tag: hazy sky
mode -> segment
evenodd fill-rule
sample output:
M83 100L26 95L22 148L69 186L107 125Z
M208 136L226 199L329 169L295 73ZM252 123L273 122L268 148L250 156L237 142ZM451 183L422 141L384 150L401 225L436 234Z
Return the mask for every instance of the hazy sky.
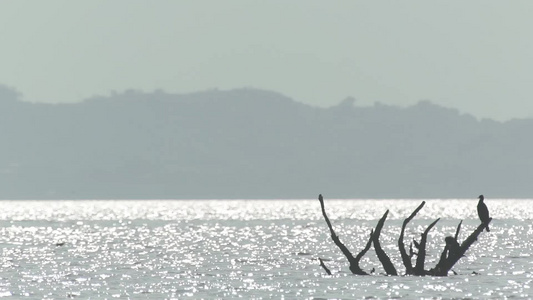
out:
M368 105L377 101L390 104L409 105L425 99L481 117L504 119L515 117L533 117L533 1L315 1L305 0L283 1L217 1L153 1L120 0L48 1L5 1L0 4L0 34L2 41L0 60L0 83L16 88L26 101L59 102L79 101L95 94L106 94L131 88L149 91L161 89L171 92L183 93L214 88L226 89L252 87L278 91L300 102L323 106L335 105L348 96L354 96L360 105Z

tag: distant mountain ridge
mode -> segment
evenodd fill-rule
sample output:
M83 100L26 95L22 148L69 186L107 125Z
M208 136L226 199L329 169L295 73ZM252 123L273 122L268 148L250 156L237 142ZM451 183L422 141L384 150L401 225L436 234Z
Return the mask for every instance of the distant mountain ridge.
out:
M131 91L104 97L95 97L77 104L35 104L17 101L16 94L0 89L0 136L3 142L0 151L0 199L140 199L315 198L320 192L329 198L447 198L460 197L475 198L482 193L491 198L533 198L533 142L530 137L533 130L533 120L526 119L503 122L481 120L425 101L405 108L379 104L369 107L354 106L350 98L331 108L318 108L300 103L280 94L264 90L242 89L227 91L214 90L182 95L160 92L146 93Z

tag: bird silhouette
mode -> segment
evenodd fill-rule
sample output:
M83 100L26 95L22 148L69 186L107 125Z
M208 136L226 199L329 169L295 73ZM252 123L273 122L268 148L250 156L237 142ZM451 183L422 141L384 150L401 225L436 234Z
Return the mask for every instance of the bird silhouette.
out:
M486 224L486 228L485 226L487 232L491 232L490 231L488 224L490 218L488 209L486 205L483 201L484 201L484 197L485 196L481 195L477 198L479 198L479 201L477 205L477 210L479 218L480 219L482 223Z
M446 244L448 247L448 248L450 255L456 256L459 252L460 250L460 246L455 238L451 236L447 236L445 239Z

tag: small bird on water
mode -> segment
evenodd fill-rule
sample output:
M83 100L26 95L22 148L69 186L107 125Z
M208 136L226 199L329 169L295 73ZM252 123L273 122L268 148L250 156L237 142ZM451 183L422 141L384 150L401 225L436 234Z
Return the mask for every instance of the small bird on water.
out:
M483 201L484 201L484 196L482 195L478 196L479 200L477 207L478 216L482 223L486 224L486 228L485 226L487 232L490 232L488 224L490 218L488 209L486 205Z

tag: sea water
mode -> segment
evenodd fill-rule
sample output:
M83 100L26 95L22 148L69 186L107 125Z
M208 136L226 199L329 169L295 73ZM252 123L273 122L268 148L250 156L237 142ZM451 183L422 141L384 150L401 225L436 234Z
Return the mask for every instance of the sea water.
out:
M448 277L386 276L372 248L363 258L359 266L368 272L375 270L370 276L358 276L350 274L347 260L332 241L317 200L225 200L191 201L150 200L142 201L0 201L0 298L63 299L68 298L91 299L236 299L385 299L390 298L475 299L532 298L533 254L533 201L485 199L492 216L491 231L482 233L477 241L453 269L457 274L451 273ZM397 244L402 222L420 204L421 200L335 200L325 199L326 210L339 237L355 255L363 249L371 230L386 210L391 210L380 237L382 246L400 273L404 272ZM434 266L444 246L444 237L455 234L458 223L463 220L459 237L459 243L479 225L476 209L476 200L436 200L426 200L426 205L407 226L405 241L407 247L413 239L419 240L420 235L433 220L442 218L428 235L426 270ZM317 261L321 257L333 274L328 276Z

